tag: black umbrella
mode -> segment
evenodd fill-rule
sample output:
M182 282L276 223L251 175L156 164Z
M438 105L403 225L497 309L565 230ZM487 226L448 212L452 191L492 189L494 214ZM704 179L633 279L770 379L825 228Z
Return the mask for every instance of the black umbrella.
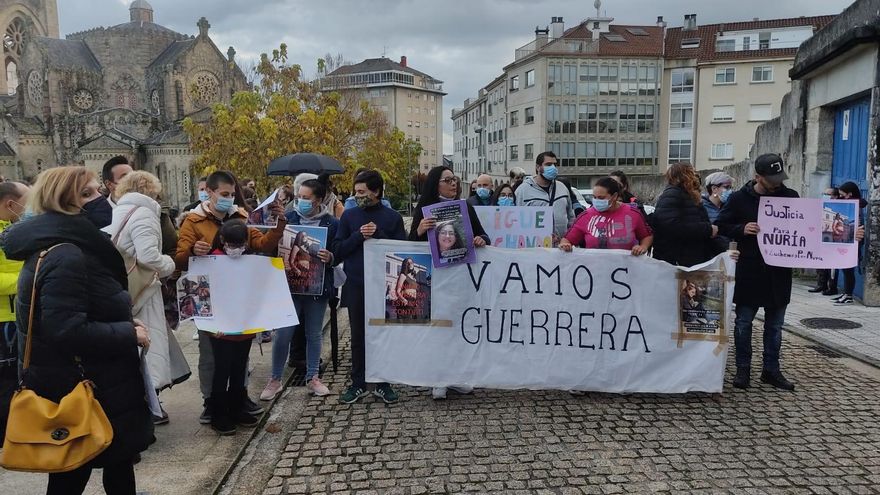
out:
M323 173L334 174L340 174L344 172L342 165L335 159L324 155L312 153L297 153L278 158L272 161L269 165L267 175L274 176L293 176L303 173L308 173L319 174Z

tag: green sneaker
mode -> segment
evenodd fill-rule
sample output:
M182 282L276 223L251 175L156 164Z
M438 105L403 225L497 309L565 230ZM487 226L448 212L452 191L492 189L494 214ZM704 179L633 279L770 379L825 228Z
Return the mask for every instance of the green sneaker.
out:
M339 402L347 404L352 404L369 395L369 392L364 388L351 385L345 391L339 398Z
M376 397L378 397L387 404L395 403L399 401L399 396L393 389L389 384L383 384L378 386L373 393Z

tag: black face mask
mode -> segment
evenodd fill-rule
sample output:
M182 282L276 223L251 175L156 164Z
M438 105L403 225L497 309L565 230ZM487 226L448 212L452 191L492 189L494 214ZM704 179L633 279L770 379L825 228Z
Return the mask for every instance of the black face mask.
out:
M85 204L82 208L85 215L96 227L100 229L109 225L112 223L112 215L113 211L112 207L108 201L104 196L99 196L99 197Z

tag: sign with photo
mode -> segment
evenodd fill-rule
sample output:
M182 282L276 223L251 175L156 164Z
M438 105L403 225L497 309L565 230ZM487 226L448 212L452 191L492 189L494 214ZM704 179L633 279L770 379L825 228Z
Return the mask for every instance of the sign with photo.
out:
M291 293L301 295L319 296L323 294L323 289L325 270L325 263L320 260L317 253L322 249L326 249L328 229L324 227L297 225L287 225L280 243L278 252L279 256L284 262L284 266Z
M248 215L247 225L250 227L270 229L276 227L278 223L277 215L273 214L270 210L271 205L275 202L280 189L276 189L273 193Z
M455 201L447 201L424 207L422 211L425 218L434 218L436 222L435 227L427 232L428 241L433 259L434 268L442 268L464 263L472 263L475 259L475 248L473 244L474 238L466 203L463 199Z
M431 282L432 260L430 255L425 253L389 252L385 254L385 295L385 316L386 324L402 324L425 323L429 322L431 317Z
M759 231L757 238L764 261L771 266L798 268L850 268L858 265L858 244L854 237L859 225L858 200L836 200L797 198L762 197L759 204L758 217Z

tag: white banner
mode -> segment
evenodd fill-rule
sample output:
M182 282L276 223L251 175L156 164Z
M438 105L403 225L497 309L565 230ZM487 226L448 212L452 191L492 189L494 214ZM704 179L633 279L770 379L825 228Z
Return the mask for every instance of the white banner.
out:
M178 299L182 320L192 318L199 330L215 333L234 334L251 334L299 324L288 285L282 259L253 255L248 255L237 258L222 255L190 257L189 270L178 282Z
M470 385L476 387L508 389L551 389L617 392L682 393L692 391L721 392L730 328L734 265L726 254L696 267L682 269L645 257L634 257L625 251L577 249L569 255L553 248L523 249L479 248L476 263L431 272L427 243L379 240L365 242L366 380L424 386Z

